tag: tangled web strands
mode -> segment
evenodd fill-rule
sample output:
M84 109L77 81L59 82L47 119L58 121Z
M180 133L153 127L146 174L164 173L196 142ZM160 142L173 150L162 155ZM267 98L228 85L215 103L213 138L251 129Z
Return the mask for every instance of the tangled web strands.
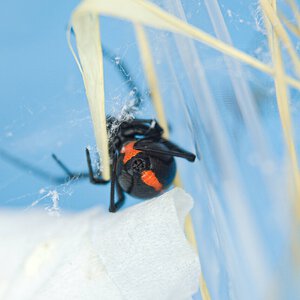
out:
M120 114L118 117L119 120L127 120L133 117L135 112L141 108L142 100L142 95L137 83L133 81L131 77L131 73L128 66L119 57L115 55L109 50L103 47L103 55L113 63L121 77L127 85L130 92L130 98L125 104L122 109Z
M191 135L203 161L197 165L193 175L189 170L189 183L193 192L199 197L193 216L197 240L205 279L199 280L203 299L264 299L278 294L279 298L299 294L299 287L286 280L284 274L297 274L300 270L294 262L296 257L290 255L290 250L299 248L299 239L295 233L299 224L299 178L298 163L293 130L297 130L291 120L291 110L289 106L289 87L294 88L295 93L299 93L300 81L294 76L285 74L284 65L288 63L293 66L293 73L299 76L300 70L299 57L295 49L293 39L279 19L275 1L261 0L260 4L266 28L273 65L271 66L232 46L232 40L218 2L214 0L205 0L204 3L216 37L205 32L187 23L185 12L180 1L159 1L162 9L148 1L134 0L89 0L81 3L74 11L71 22L75 32L80 63L92 115L97 143L103 161L105 174L109 178L109 167L107 137L101 130L105 117L104 111L99 111L99 102L104 108L104 92L103 67L101 53L101 44L98 15L106 15L131 21L135 26L142 57L151 57L154 65L156 53L147 51L150 43L153 50L156 41L143 33L144 26L174 33L172 37L158 40L164 44L159 54L167 63L174 93L170 113L174 113L177 106L190 126ZM263 73L270 75L274 80L279 117L275 111L271 117L262 115L257 106L257 97L249 83L241 62ZM232 88L232 105L227 108L221 95L216 95L214 81L223 80L216 74L212 81L198 52L196 40L225 55L224 65L220 64L218 72L228 74L228 83ZM165 82L158 68L143 63L154 102L159 104L162 97L160 88ZM283 250L286 263L278 266L278 259L272 249L285 243L291 246ZM180 62L186 79L183 83L176 70L176 60ZM269 119L281 128L279 132L272 132L267 126ZM275 147L286 149L286 159L283 163ZM100 86L98 93L93 92L91 86ZM295 212L291 221L288 213L290 209ZM280 47L283 43L286 47L284 56ZM173 124L175 132L180 131L179 125ZM211 265L218 266L218 272L213 271ZM156 105L159 116L162 106ZM179 56L173 61L175 51ZM285 139L279 139L282 131ZM100 63L95 67L95 60ZM160 119L165 118L162 112Z

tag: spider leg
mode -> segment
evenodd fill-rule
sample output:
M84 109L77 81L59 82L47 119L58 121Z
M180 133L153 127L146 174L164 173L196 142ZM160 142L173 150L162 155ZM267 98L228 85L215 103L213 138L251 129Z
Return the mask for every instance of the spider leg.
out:
M128 137L145 136L142 138L159 138L163 135L163 130L160 126L155 119L134 119L129 122L125 122L120 125L124 128L122 128L122 132L124 136Z
M72 179L76 177L76 178L80 178L83 174L78 174L74 177L71 178L70 176L65 177L59 176L54 175L49 172L38 167L24 160L17 157L10 153L9 153L2 149L0 149L0 157L7 161L18 168L25 171L29 171L35 176L40 178L44 180L50 181L56 184L63 184L68 182Z
M124 194L118 182L115 181L117 181L116 176L116 171L117 157L118 157L116 152L114 155L112 167L111 172L111 187L110 202L109 211L111 212L115 212L120 209L120 208L124 203L125 199ZM115 185L116 185L118 196L118 200L116 203L115 200Z
M148 131L154 133L158 133L162 134L163 133L163 129L162 128L155 119L133 119L131 122L132 125L135 126L141 125L148 124L147 132Z
M162 134L164 130L163 129L156 120L157 119L135 119L130 123L134 124L138 124L137 125L145 123L150 125L151 128L154 128L154 131ZM170 132L172 132L172 128L170 124L168 123L167 125Z
M117 70L119 75L120 75L127 85L130 91L134 91L134 95L135 99L134 107L139 108L141 104L142 100L142 95L138 86L134 80L132 78L131 73L128 68L126 64L122 60L118 59L118 56L110 51L110 50L102 45L102 51L104 58L106 58L109 62L113 63L114 66ZM74 30L72 27L71 29L71 34L76 35L74 34Z
M163 138L162 138L160 142L161 142L167 146L170 150L178 152L184 153L190 157L194 156L194 159L189 161L194 161L196 157L195 155L183 149L177 145L170 141ZM198 155L198 159L202 159L201 158L201 157L199 158L199 157Z
M116 185L118 198L118 202L121 203L119 207L121 207L124 203L125 198L124 193L118 181L116 179Z
M86 150L86 155L88 168L89 172L88 175L91 183L96 184L105 184L109 182L109 181L103 179L95 176L93 170L91 162L90 152L89 151L87 147Z
M138 124L142 124L146 123L152 125L150 124L154 124L151 126L154 127L156 123L157 124L158 124L156 120L154 119L133 119L131 122L131 124L138 125ZM158 126L160 127L159 124Z
M61 161L55 154L52 154L52 157L55 161L68 176L69 180L76 179L83 179L89 176L88 175L87 173L77 173L71 172L69 168L63 163Z
M141 94L137 84L136 83L132 78L131 73L128 68L126 64L122 60L118 60L116 55L111 52L111 51L104 47L102 47L102 50L104 57L114 64L115 67L122 78L127 85L130 91L134 91L134 95L135 99L134 107L139 108L141 104L142 100L142 94Z
M196 157L194 154L189 152L182 149L176 145L164 139L158 140L152 139L154 140L148 140L142 139L135 143L134 148L134 149L143 151L150 154L160 154L172 156L176 157L180 157L186 159L191 162L195 161ZM151 144L155 141L159 141L166 145L169 149L170 150L165 150L155 149L151 148Z
M74 177L74 174L60 161L55 154L52 154L52 157L55 161L65 172L70 178Z

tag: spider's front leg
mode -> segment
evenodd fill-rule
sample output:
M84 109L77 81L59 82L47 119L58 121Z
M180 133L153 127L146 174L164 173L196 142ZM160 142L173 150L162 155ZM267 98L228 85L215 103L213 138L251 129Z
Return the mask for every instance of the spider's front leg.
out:
M111 185L110 198L110 202L109 211L112 212L116 212L123 204L125 199L124 194L124 193L117 180L116 175L116 168L117 160L118 156L116 152L115 152L113 156L113 161L111 167ZM105 184L109 182L109 181L103 179L95 176L92 166L90 154L89 150L86 147L86 154L89 173L90 182L94 184ZM115 200L115 189L117 189L118 200L116 203Z
M89 178L91 183L96 184L105 184L109 182L109 181L103 179L96 176L95 175L92 166L91 160L90 153L87 147L86 150L86 155L89 174Z
M155 119L134 119L129 122L124 122L123 126L122 124L120 125L124 127L121 129L122 135L128 137L130 136L135 138L137 136L143 136L143 138L157 138L161 137L163 133L163 129L161 127Z
M144 139L139 140L135 143L134 148L134 149L143 151L149 154L156 154L169 155L175 157L180 157L185 159L191 162L195 161L196 157L194 154L187 151L181 148L175 144L163 138L159 138L159 139L154 138L148 139L144 138ZM168 149L169 150L158 149L153 147L153 143L160 143L165 145Z
M118 155L115 151L115 153L113 157L113 162L111 168L111 187L110 202L109 211L111 212L115 212L120 209L122 205L123 205L125 200L124 193L116 177L116 170ZM115 200L115 185L116 185L118 197L118 201L116 203Z

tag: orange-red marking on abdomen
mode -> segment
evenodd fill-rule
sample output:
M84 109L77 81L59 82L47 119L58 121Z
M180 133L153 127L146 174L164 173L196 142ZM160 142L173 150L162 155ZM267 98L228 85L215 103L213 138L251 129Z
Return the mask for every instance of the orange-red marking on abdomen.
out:
M148 171L143 171L142 174L141 178L143 182L147 185L152 187L157 191L161 191L162 189L162 185L157 178L154 172L150 170L146 170Z
M134 149L134 147L135 141L132 142L130 142L122 147L121 152L122 153L124 154L123 163L126 164L126 162L130 160L131 158L135 156L142 151Z

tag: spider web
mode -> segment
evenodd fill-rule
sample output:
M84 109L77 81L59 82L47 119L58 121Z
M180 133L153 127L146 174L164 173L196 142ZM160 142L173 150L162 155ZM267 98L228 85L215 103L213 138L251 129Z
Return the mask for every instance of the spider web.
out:
M250 108L254 109L254 115L248 115L248 122L234 87L234 82L241 86L240 74L234 74L233 59L229 65L221 54L200 43L194 43L195 50L205 73L201 81L194 83L191 76L185 67L192 56L184 46L188 42L177 35L147 28L162 96L171 132L171 139L181 146L197 153L200 159L194 165L178 160L178 166L185 188L192 194L196 201L193 217L202 258L202 267L214 299L241 299L259 299L265 288L257 283L266 279L258 274L262 269L255 261L257 252L262 255L268 274L276 271L282 255L287 258L285 246L289 224L290 203L287 199L288 189L285 182L289 172L285 169L286 155L276 102L273 78L243 65L243 76L251 93ZM21 6L16 15L18 22L8 28L0 26L5 43L1 50L1 61L5 74L0 74L2 83L1 96L3 107L0 122L1 165L0 184L0 202L3 207L18 208L25 211L38 207L55 217L69 210L81 210L100 204L107 209L109 196L109 186L93 186L87 181L77 179L61 184L52 183L27 167L19 168L8 155L55 176L65 176L50 156L54 152L73 172L87 171L84 147L89 146L93 153L94 169L101 169L97 157L91 119L80 74L67 47L65 29L70 13L77 3L70 1L49 8L49 15L38 20L33 13L36 9L33 4L28 4L26 16L33 21L25 22ZM104 63L107 113L122 119L131 117L156 118L132 25L128 22L101 16L101 23L103 43L115 57L114 61L106 59ZM262 12L255 1L218 1L234 46L266 63L271 62ZM218 35L208 11L208 1L194 1L181 1L188 22L214 36ZM119 63L126 63L132 80L136 84L142 100L138 108L134 107L137 89L130 89L116 68ZM271 159L262 160L263 146L257 135L254 139L249 122L253 125L252 131L258 134L257 125L262 129ZM290 88L293 120L299 119L299 92ZM178 16L178 1L157 0L152 2ZM242 215L238 209L234 215L241 224L237 226L232 217L230 203L247 204L247 215ZM237 227L241 228L246 236L259 237L260 243L245 246ZM279 8L291 22L296 22L291 10L286 6L284 1L279 1ZM244 223L244 217L252 219L259 234L252 234ZM212 99L219 117L212 122L208 96ZM224 147L218 147L217 139L221 129L225 134L223 138L231 151ZM299 125L294 121L294 135L299 146ZM299 54L300 42L296 38L291 38ZM281 266L278 278L291 269ZM288 67L291 63L284 48L283 57ZM238 173L230 173L231 163L237 166ZM127 196L127 206L138 202ZM238 187L243 189L243 199L237 196ZM6 10L13 11L12 4L6 3ZM203 86L206 79L211 93ZM194 93L198 85L202 85L198 93ZM287 68L287 73L292 74L292 68ZM274 176L280 171L281 176Z
M49 28L40 36L38 30L33 30L37 20L20 32L18 38L31 34L33 40L36 44L24 43L21 50L26 52L27 56L23 63L24 68L29 72L20 75L12 81L13 70L8 69L4 83L7 88L2 91L2 99L9 103L5 116L1 120L2 133L0 137L1 149L14 157L54 175L63 176L64 174L51 158L53 152L73 170L78 171L86 170L84 151L85 146L90 145L95 155L95 147L90 116L80 75L66 46L66 41L63 36L67 19L63 19L63 14L71 10L72 2L70 6L62 7L62 11L54 30L58 35L52 33ZM136 90L128 90L128 86L115 67L113 62L105 59L105 75L107 112L122 119L133 115L152 118L156 116L151 106L150 93L146 84L133 30L129 23L101 17L104 44L115 56L115 63L124 62L128 67L132 80L139 86L142 102L137 110L127 109L134 104ZM41 195L48 195L52 192L57 192L60 198L60 205L69 209L78 208L81 192L77 197L72 191L81 189L86 186L85 182L57 185L35 176L31 170L19 169L10 162L4 159L1 163L2 174L0 184L3 206L31 207ZM204 2L194 0L192 4L187 5L187 17L196 24L207 30L207 15L205 21L198 24L196 20L203 16ZM156 57L157 68L164 67L163 56L160 47L160 42L171 38L167 33L152 32L153 52ZM253 26L253 20L243 20L239 13L239 8L229 10L230 3L223 6L228 12L230 22L236 29L241 30L241 23L245 28ZM167 100L172 93L172 81L161 83L161 92ZM21 51L13 44L3 49L10 53L11 59ZM206 61L206 68L214 73L218 65L213 58ZM53 202L50 196L46 196L39 204L47 208ZM40 57L46 72L30 59L35 56ZM19 92L15 91L10 95L13 82L24 87ZM49 15L44 26L53 27L53 22ZM86 203L81 207L87 207L93 203ZM171 62L176 64L175 54ZM54 43L59 50L54 51ZM97 169L97 160L93 166ZM157 1L159 5L163 6L161 1ZM99 203L96 198L93 204ZM10 28L11 33L16 29ZM29 7L28 12L34 9ZM52 66L55 61L55 68Z
M90 187L88 181L82 182L78 179L58 185L38 174L32 168L49 174L49 177L61 177L65 176L64 172L58 167L51 157L52 152L56 154L71 170L76 172L87 171L85 152L85 147L89 146L94 157L94 170L101 169L97 156L90 115L80 74L76 68L72 57L67 48L66 40L62 39L59 45L62 50L61 57L54 55L57 60L57 68L56 72L60 73L64 70L64 80L61 75L55 80L55 84L61 88L55 90L51 88L38 91L28 88L21 98L16 95L14 105L10 113L12 117L2 118L1 151L1 169L3 170L0 183L1 198L1 205L29 209L38 205L48 210L57 206L61 209L73 209L86 208L100 203L106 207L109 197L109 190L105 187ZM133 118L133 115L153 118L154 114L149 99L149 92L143 77L143 71L140 63L132 29L130 25L123 22L103 18L102 21L104 30L103 35L111 35L110 25L121 31L127 39L123 41L107 38L107 45L105 49L110 51L105 60L106 102L108 114L121 119ZM54 28L64 36L65 30L65 19ZM79 199L87 192L97 197L90 196L91 201L83 202ZM56 73L40 78L46 81L53 81ZM137 86L131 89L129 84L124 79L124 74L128 75L132 84ZM53 35L47 42L57 43L57 38ZM125 69L117 70L121 64L128 64ZM137 103L137 93L140 93L141 103ZM50 69L51 62L45 62L46 68ZM33 78L27 81L36 80L33 72ZM41 41L42 47L47 45ZM32 51L39 51L32 47ZM51 24L51 19L47 20Z

